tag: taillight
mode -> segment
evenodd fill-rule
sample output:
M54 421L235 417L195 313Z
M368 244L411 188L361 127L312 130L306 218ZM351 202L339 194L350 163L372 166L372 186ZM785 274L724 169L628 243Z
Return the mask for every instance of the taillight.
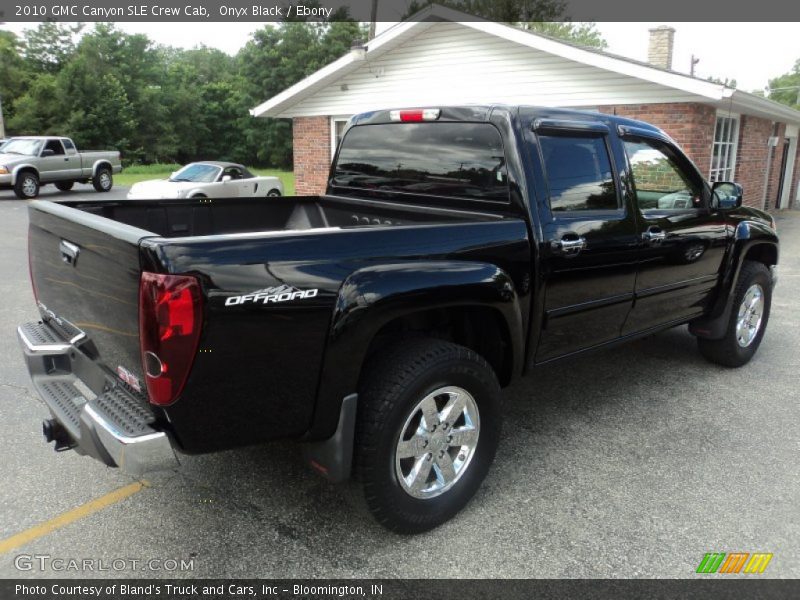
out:
M181 393L191 368L198 346L202 321L202 296L198 280L193 276L160 274L143 272L140 281L139 308L139 327L142 361L148 393L151 402L158 405L168 405L175 401Z
M407 122L416 122L437 120L440 115L440 109L428 108L426 109L418 109L396 110L390 111L390 119L394 121Z

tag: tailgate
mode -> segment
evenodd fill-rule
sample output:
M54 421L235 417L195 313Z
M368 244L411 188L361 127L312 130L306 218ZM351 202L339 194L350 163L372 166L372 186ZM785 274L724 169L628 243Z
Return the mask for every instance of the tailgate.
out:
M44 318L60 329L67 339L78 333L74 328L86 334L87 341L82 344L94 359L113 373L119 373L120 366L143 383L138 327L138 299L140 274L139 241L152 233L67 206L50 202L36 201L29 205L29 258L34 291Z

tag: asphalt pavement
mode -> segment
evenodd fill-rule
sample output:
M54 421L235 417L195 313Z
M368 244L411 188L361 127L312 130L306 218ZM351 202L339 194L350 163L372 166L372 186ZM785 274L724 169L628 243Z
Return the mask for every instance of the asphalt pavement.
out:
M184 457L178 471L147 478L145 485L73 452L56 453L41 440L41 421L48 413L32 392L15 335L16 324L37 318L28 279L26 203L0 192L0 293L0 543L15 538L17 547L0 554L0 577L401 577L546 578L691 577L706 552L769 552L774 556L762 577L800 577L800 398L797 375L800 364L800 212L789 212L778 219L782 241L780 275L767 334L755 359L742 369L729 370L704 362L686 328L671 330L617 349L592 354L542 368L505 391L504 435L494 467L478 494L458 517L431 533L410 537L388 533L353 509L341 494L306 467L296 446L282 442L205 456ZM95 567L125 560L125 569L104 571L42 569L36 558L94 560ZM77 186L69 197L100 197L87 186ZM68 514L47 534L32 528ZM191 561L192 570L174 570L172 561Z

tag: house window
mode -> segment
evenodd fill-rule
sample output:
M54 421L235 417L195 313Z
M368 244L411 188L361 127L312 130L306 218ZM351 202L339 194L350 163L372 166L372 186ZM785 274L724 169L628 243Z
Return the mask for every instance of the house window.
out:
M734 177L739 127L739 120L737 116L717 116L713 143L710 174L710 182L721 181L733 181Z
M336 150L341 139L348 121L349 121L349 117L331 117L330 121L331 123L331 159L335 154Z

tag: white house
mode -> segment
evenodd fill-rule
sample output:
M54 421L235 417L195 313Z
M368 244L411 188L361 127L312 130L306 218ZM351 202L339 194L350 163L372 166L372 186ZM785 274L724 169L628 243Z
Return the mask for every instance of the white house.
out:
M769 208L787 208L798 200L798 144L800 112L767 99L671 70L673 29L664 27L651 30L649 64L577 46L500 23L466 20L463 13L434 5L421 12L416 20L400 23L250 111L257 117L293 118L294 162L297 194L317 194L325 189L331 157L346 120L355 113L381 108L503 103L585 108L645 120L667 130L711 180L736 180L744 185L746 204Z

